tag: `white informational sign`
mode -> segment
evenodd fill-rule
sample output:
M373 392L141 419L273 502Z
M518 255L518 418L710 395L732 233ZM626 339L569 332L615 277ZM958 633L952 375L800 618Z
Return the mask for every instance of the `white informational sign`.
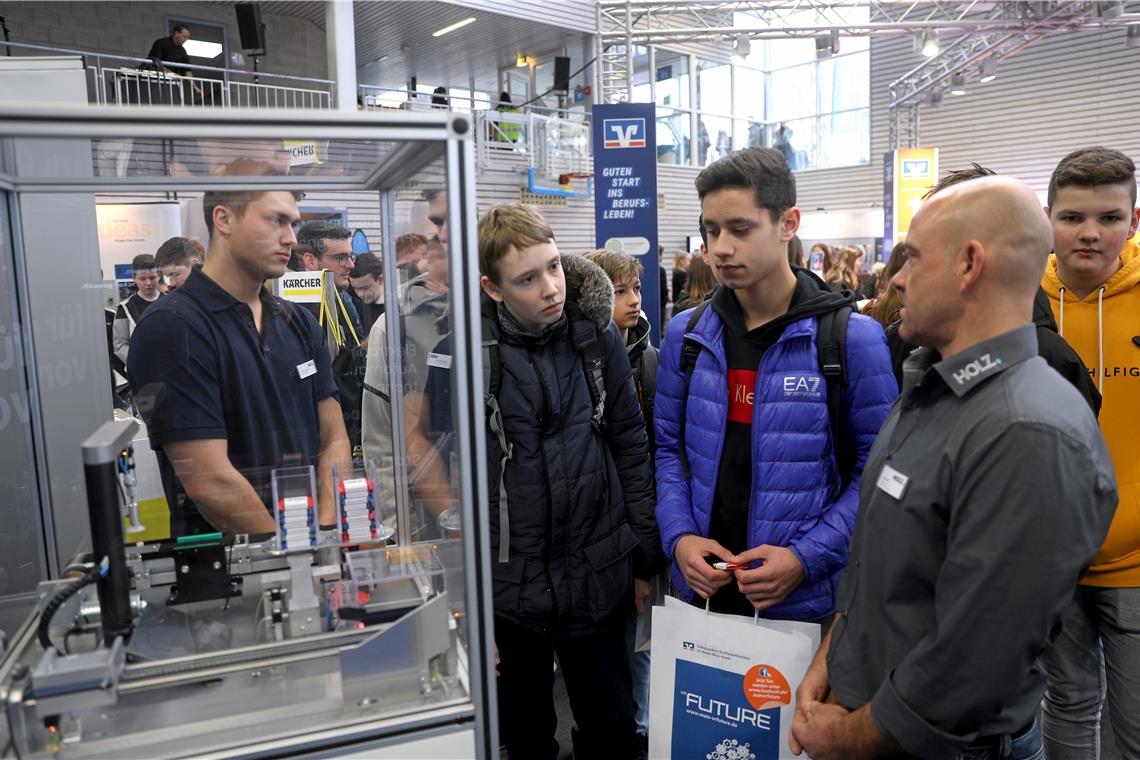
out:
M305 272L286 272L279 280L279 293L281 297L287 300L300 303L321 303L324 284L323 271L307 271Z
M116 273L116 266L128 268L120 268L119 273L128 272L132 259L139 254L154 254L166 239L182 234L180 205L178 201L161 201L150 203L110 204L97 204L96 208L101 264L104 279L130 280L129 274L125 278Z

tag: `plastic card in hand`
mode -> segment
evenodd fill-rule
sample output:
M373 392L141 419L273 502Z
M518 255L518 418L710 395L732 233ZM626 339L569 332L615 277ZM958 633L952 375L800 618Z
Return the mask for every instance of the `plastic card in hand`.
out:
M318 539L317 494L314 470L312 466L274 469L271 474L272 492L277 528L277 549L284 552L307 551L317 548Z

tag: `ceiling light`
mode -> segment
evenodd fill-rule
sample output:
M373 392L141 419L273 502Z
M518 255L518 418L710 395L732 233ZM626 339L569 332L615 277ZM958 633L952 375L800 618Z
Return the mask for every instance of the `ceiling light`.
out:
M930 103L931 107L936 108L940 108L943 104L943 92L940 90L936 91L931 93Z
M476 18L474 17L468 17L438 30L432 33L432 37L439 37L453 31L475 22Z
M955 73L952 77L949 91L951 95L958 96L966 95L966 76L962 73Z
M751 52L751 41L747 34L741 34L737 35L735 42L732 58L739 63L743 63L749 56Z
M929 58L937 56L940 51L938 31L924 31L922 34L922 40L921 51L922 55Z
M188 55L197 58L212 59L222 54L223 50L223 46L219 43L200 40L190 39L183 43L184 49Z
M1127 48L1136 48L1140 47L1140 24L1131 24L1127 26L1126 38L1125 43Z
M993 58L987 58L982 63L980 67L980 76L979 81L982 83L986 83L992 81L996 78L996 67L997 61Z
M524 67L528 65L527 56L520 52L516 56L516 61L515 63L516 67Z

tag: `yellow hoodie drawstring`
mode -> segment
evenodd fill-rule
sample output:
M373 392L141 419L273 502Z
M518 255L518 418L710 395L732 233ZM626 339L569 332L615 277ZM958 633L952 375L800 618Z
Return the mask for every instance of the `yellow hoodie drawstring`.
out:
M1064 338L1064 319L1065 289L1062 285L1059 290L1059 335Z
M1098 390L1103 396L1103 382L1105 373L1103 349L1103 297L1106 289L1103 285L1099 288L1098 295L1098 357L1099 367Z

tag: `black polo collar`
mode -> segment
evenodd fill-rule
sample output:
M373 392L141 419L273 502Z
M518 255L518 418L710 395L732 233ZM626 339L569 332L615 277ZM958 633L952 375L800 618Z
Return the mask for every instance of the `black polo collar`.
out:
M211 312L223 312L243 304L202 271L201 266L194 266L186 281L180 289L198 301ZM259 297L263 305L267 305L275 311L279 311L277 302L263 285L259 293Z

